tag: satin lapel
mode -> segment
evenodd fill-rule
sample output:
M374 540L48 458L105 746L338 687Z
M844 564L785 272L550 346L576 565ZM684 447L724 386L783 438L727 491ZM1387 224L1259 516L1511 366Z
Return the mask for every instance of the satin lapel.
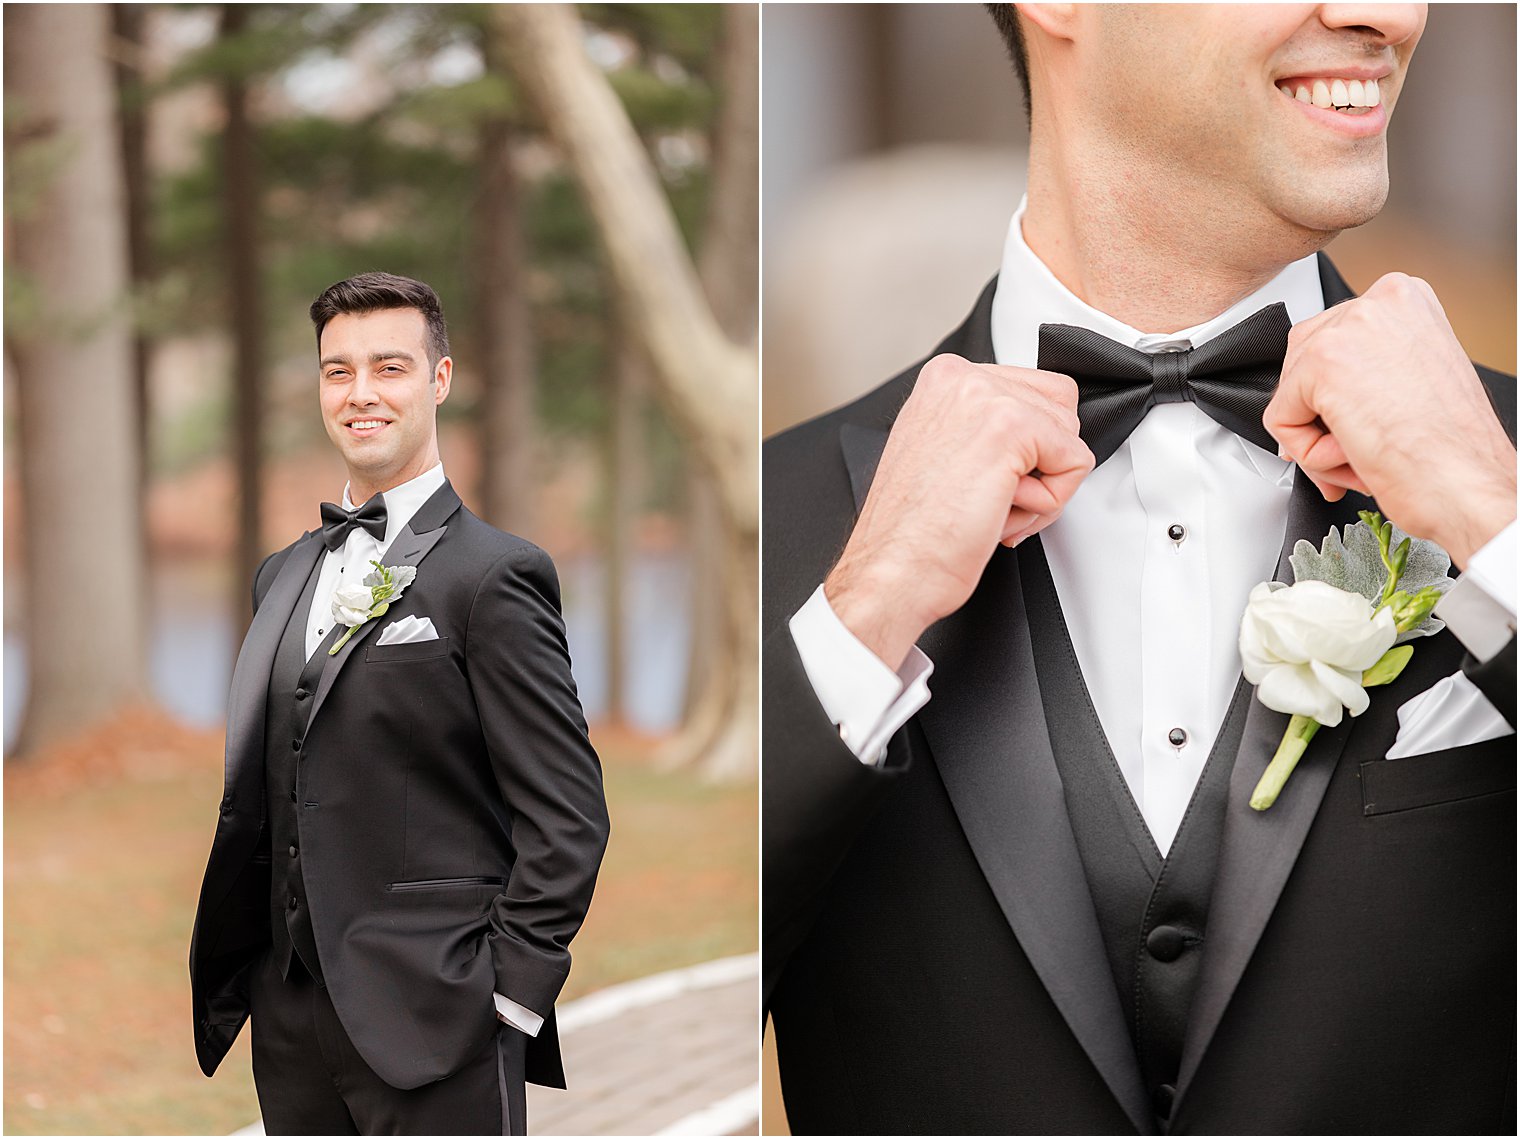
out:
M1266 926L1297 859L1355 721L1347 715L1336 728L1319 730L1276 803L1263 813L1249 808L1250 795L1274 754L1290 716L1270 710L1253 694L1231 778L1216 877L1208 921L1207 945L1181 1057L1178 1099L1185 1095L1192 1078ZM1291 583L1294 579L1288 558L1299 539L1318 547L1331 528L1356 524L1358 509L1373 509L1375 504L1365 496L1349 493L1338 503L1327 503L1302 472L1297 472L1289 508L1289 516L1275 580Z
M446 482L417 512L412 520L398 535L379 560L386 566L419 566L448 529L444 522L461 504L450 484ZM372 620L356 629L345 645L325 662L307 721L308 729L316 717L343 668L358 647L383 620Z
M263 767L263 740L270 676L279 642L316 562L325 550L319 532L313 531L299 540L289 553L267 594L259 605L239 653L232 678L226 722L226 791L231 795L242 772L252 766Z
M926 632L920 645L935 663L933 700L917 715L964 833L1010 927L1063 1017L1116 1098L1140 1133L1154 1133L1155 1125L1110 969L1069 819L1046 728L1014 551L999 547L967 605ZM887 433L847 423L841 430L841 443L859 511L886 442Z

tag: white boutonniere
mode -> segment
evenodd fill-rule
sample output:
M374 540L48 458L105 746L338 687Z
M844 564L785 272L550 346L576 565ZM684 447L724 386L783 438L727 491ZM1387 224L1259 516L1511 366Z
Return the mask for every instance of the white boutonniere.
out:
M417 571L413 566L383 566L378 561L370 560L376 570L366 575L361 585L344 584L335 591L332 602L332 615L335 621L348 626L348 631L329 649L329 655L335 655L361 625L386 613L390 606L415 579Z
M1404 642L1441 631L1445 624L1429 614L1451 583L1449 556L1437 544L1405 535L1375 512L1360 511L1360 522L1346 529L1344 541L1333 527L1318 551L1310 542L1299 540L1290 559L1296 583L1264 582L1253 588L1242 622L1239 642L1245 679L1257 686L1257 698L1269 708L1292 714L1283 739L1251 796L1250 807L1264 811L1273 804L1319 727L1339 725L1343 708L1355 718L1371 703L1365 689L1394 681L1412 657L1413 646Z

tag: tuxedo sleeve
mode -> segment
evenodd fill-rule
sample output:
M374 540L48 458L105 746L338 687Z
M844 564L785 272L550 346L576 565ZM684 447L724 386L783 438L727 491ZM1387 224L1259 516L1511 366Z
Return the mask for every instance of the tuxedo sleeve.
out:
M1517 580L1520 576L1520 523L1513 522L1472 555L1466 571L1437 609L1469 651L1462 671L1513 729L1516 721L1516 642Z
M770 632L763 645L763 824L764 984L767 1004L792 952L800 944L819 911L830 880L862 830L908 766L907 748L900 733L890 744L880 767L861 761L845 742L818 700L789 628L784 624Z
M278 574L278 569L284 559L280 555L286 551L277 551L265 557L256 570L253 576L251 589L252 597L252 612L256 614L263 597L267 594Z
M609 830L598 757L592 749L571 671L555 570L545 552L526 544L501 557L486 574L473 601L466 631L466 663L490 763L511 820L515 862L506 888L491 905L489 941L499 994L547 1019L570 968L569 945L587 911Z

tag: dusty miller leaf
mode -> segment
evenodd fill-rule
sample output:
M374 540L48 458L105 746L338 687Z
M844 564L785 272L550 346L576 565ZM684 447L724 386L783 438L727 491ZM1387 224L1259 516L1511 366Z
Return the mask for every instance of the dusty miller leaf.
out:
M1297 582L1312 580L1321 581L1343 590L1360 594L1375 606L1380 600L1388 572L1382 561L1376 534L1364 521L1345 528L1344 542L1337 527L1332 527L1318 550L1308 541L1298 540L1289 559ZM1448 574L1451 563L1448 554L1435 543L1412 537L1408 559L1397 587L1412 595L1428 585L1445 593L1454 583ZM1435 616L1428 616L1422 624L1398 637L1398 643L1437 633L1446 626ZM1396 549L1407 534L1394 525L1390 549Z

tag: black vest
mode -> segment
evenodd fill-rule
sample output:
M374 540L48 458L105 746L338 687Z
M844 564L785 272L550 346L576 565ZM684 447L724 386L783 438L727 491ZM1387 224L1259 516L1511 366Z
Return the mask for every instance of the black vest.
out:
M1076 842L1131 1035L1161 1130L1171 1113L1187 1022L1200 971L1230 775L1242 736L1252 687L1240 680L1180 827L1163 860L1112 753L1082 677L1042 546L1036 539L1020 545L1020 573L1048 731Z
M305 630L318 578L326 555L319 556L289 620L277 650L270 677L265 724L265 769L266 815L271 852L271 930L274 959L283 976L288 976L292 953L298 954L307 971L320 982L322 978L303 878L298 819L305 797L303 740L314 693L338 630L332 629L308 662L305 656Z

